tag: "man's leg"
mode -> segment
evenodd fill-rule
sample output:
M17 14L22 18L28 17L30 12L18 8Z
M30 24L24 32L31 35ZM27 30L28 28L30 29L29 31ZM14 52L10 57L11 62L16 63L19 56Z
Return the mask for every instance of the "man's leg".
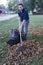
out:
M28 28L29 22L27 20L24 24L24 26L22 27L23 39L23 40L27 40L27 38Z

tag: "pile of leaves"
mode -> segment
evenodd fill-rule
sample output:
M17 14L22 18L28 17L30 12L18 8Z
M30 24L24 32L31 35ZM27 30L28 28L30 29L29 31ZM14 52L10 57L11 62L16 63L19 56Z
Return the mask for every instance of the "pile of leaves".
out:
M31 60L32 58L33 57L37 57L37 59L41 51L40 47L39 42L38 42L35 40L29 40L25 42L24 41L21 47L20 44L20 43L11 47L8 49L9 55L9 56L6 63L8 64L6 65L28 65L31 64L29 63L33 61Z

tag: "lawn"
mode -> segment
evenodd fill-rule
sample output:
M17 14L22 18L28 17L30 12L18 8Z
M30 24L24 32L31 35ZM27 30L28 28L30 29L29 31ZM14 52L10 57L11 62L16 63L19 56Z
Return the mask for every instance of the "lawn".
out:
M14 29L17 28L18 29L19 25L17 17L11 19L6 21L0 21L0 49L4 48L5 45L7 44L5 42L6 42L7 37L8 37L11 29ZM32 15L30 16L30 24L29 25L30 27L35 27L38 28L40 26L43 27L43 15L37 15L35 16L35 15ZM29 33L28 33L28 39L36 39L37 41L42 42L42 43L40 43L40 46L43 47L43 36L35 36L35 35L34 36ZM41 54L40 65L43 65L43 58L42 58L43 54ZM2 63L1 53L0 53L0 61ZM35 65L34 61L32 65ZM42 59L42 60L41 59Z

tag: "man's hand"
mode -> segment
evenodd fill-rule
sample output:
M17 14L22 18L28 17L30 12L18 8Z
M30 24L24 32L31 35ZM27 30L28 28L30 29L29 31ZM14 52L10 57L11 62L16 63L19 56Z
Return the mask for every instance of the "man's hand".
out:
M19 28L21 31L22 29L22 28L25 22L25 20L23 20Z
M25 22L25 20L23 20L21 25L23 26Z

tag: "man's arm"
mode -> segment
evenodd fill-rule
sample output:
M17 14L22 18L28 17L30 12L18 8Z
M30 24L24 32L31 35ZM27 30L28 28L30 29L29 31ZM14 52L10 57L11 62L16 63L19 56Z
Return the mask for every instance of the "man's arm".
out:
M20 26L21 30L23 25L24 25L25 21L25 19L24 19L21 24ZM20 20L20 16L18 14L18 20Z
M24 19L21 24L21 29L23 25L24 25L25 21Z

